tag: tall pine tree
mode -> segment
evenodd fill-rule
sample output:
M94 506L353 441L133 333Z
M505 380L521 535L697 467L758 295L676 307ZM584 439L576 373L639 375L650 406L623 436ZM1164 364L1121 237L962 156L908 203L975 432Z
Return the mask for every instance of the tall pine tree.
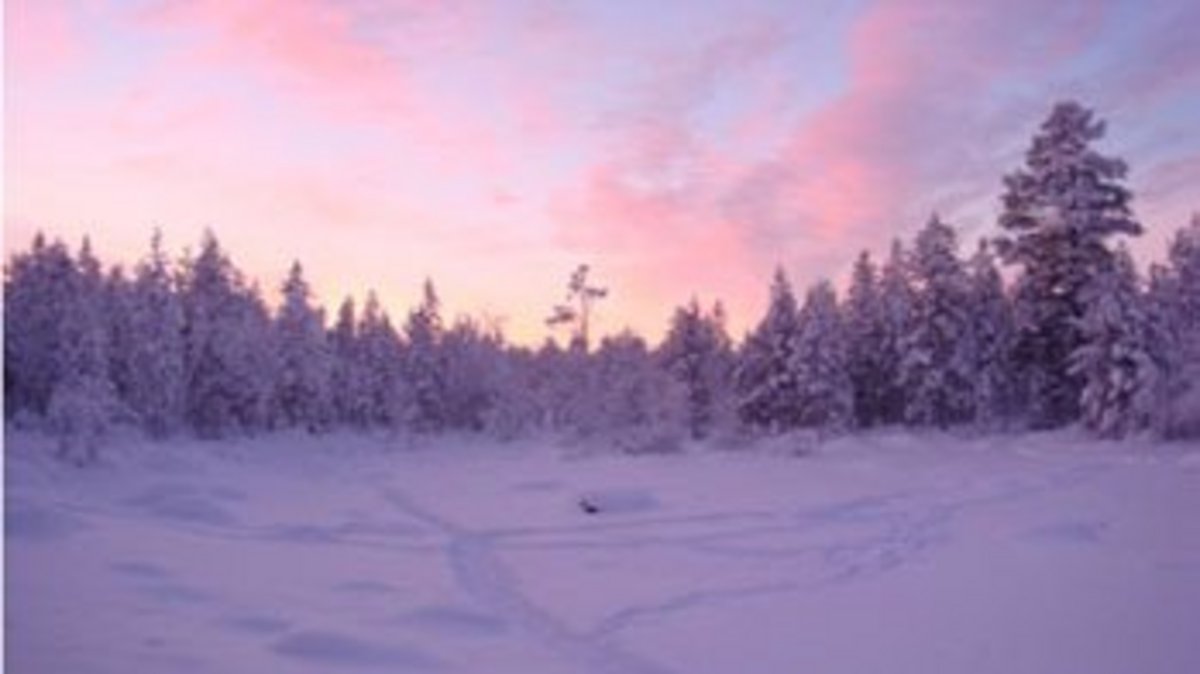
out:
M425 279L421 304L410 313L405 325L405 335L407 340L405 374L412 395L410 421L417 431L437 432L445 428L448 418L446 387L446 367L442 345L443 331L439 300L431 280Z
M811 288L798 315L798 328L794 336L790 356L790 370L794 372L797 392L797 406L794 419L798 427L840 430L849 426L852 420L854 399L852 383L848 375L846 351L846 337L834 290L830 283L822 281Z
M404 379L404 361L401 340L388 315L382 308L374 291L370 291L358 327L358 347L356 357L357 366L351 370L361 374L364 380L363 385L367 401L365 418L368 425L395 428L405 421L405 410L409 403L409 390Z
M237 432L250 432L266 426L276 355L269 313L256 289L247 285L212 233L206 232L199 255L185 261L181 284L181 292L185 321L185 415L193 430L203 437L221 437Z
M767 313L754 331L746 339L739 354L735 376L736 398L736 410L741 421L748 426L770 432L782 432L799 426L800 397L792 355L799 326L797 303L790 284L782 269L777 269L772 282Z
M1131 193L1122 184L1128 168L1122 160L1102 155L1091 146L1105 135L1105 125L1088 109L1073 101L1057 104L1036 135L1025 157L1025 166L1006 177L999 224L1008 234L998 239L999 251L1006 262L1020 266L1014 299L1017 330L1015 358L1027 387L1031 423L1037 427L1055 427L1078 419L1083 378L1069 367L1072 354L1085 344L1080 322L1086 310L1085 297L1090 279L1110 271L1114 260L1106 242L1118 234L1138 235L1143 230L1130 211Z
M73 290L67 303L67 309L62 318L59 347L56 353L58 378L50 398L47 415L50 425L60 442L60 454L65 457L71 454L80 462L96 459L99 443L120 415L118 399L109 374L109 326L106 319L104 296L104 279L100 264L92 253L89 241L85 238L77 260L77 271L73 276Z
M1084 424L1103 437L1117 438L1147 426L1155 410L1160 372L1153 356L1153 340L1133 261L1123 247L1116 254L1114 267L1091 281L1084 294L1086 311L1079 323L1084 343L1072 354L1071 371L1084 381L1081 403Z
M969 279L957 254L957 242L954 230L939 220L935 214L917 236L912 262L912 269L916 290L914 311L909 331L903 341L904 355L901 364L901 378L907 393L906 420L910 423L943 427L966 422L973 418L975 377Z
M297 260L292 266L282 287L283 301L274 323L278 360L274 391L275 415L278 423L286 427L305 427L312 432L330 423L332 413L329 397L332 361L325 335L323 311L312 305L310 288L304 278L301 265Z
M149 254L137 265L130 298L130 336L128 357L130 381L129 404L148 432L154 437L164 437L179 430L183 422L184 402L184 320L183 311L170 266L162 246L161 234L155 231Z
M693 439L702 439L708 436L723 416L724 394L729 384L730 344L718 311L708 315L702 310L697 300L693 299L689 304L676 310L667 335L659 349L658 357L664 368L683 389L685 426Z
M6 270L4 294L5 410L10 419L20 411L38 419L46 414L54 388L61 377L58 355L64 345L62 327L66 316L72 309L78 274L74 259L62 241L47 242L41 233L35 236L30 252L13 256Z
M843 312L846 342L847 371L853 387L855 423L861 427L870 427L882 422L886 416L886 394L890 385L884 363L885 357L886 335L882 306L879 274L868 252L863 250L855 262Z
M1169 246L1167 262L1158 268L1152 280L1151 297L1152 315L1164 378L1161 391L1161 408L1155 422L1158 432L1166 437L1200 437L1200 215L1195 215L1189 224L1176 233Z
M1014 338L1014 330L1011 307L995 258L987 241L982 239L970 262L970 301L974 358L974 405L976 421L985 427L1002 426L1014 416L1017 407L1016 389L1011 358Z
M904 341L910 330L913 319L915 301L907 252L900 240L894 240L888 258L881 270L879 302L882 328L881 345L878 353L879 399L879 422L886 424L899 424L904 422L908 395L902 379L902 364L904 356Z

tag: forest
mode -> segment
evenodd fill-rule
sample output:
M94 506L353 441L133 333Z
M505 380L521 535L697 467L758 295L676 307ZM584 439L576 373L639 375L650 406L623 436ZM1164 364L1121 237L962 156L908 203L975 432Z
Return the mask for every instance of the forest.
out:
M132 428L158 439L182 435L217 438L292 429L318 434L343 429L401 431L423 434L470 432L506 439L541 433L600 440L628 453L671 451L690 441L733 443L768 435L807 431L822 437L887 426L961 428L986 433L1080 425L1098 437L1117 438L1141 432L1171 438L1200 436L1200 215L1178 228L1162 260L1139 270L1124 241L1143 232L1132 206L1125 162L1094 149L1107 128L1091 109L1070 101L1056 104L1032 139L1022 165L1003 177L996 234L969 246L935 213L911 241L895 240L885 260L861 252L842 294L826 279L797 294L782 265L769 282L769 308L753 330L739 340L727 333L722 306L687 302L670 313L668 335L657 345L628 332L593 340L588 325L592 306L607 294L581 265L569 281L564 305L548 308L548 323L570 331L564 347L551 340L536 349L509 343L496 327L472 318L444 318L433 281L426 281L422 301L400 318L387 315L372 292L360 305L349 297L331 314L314 302L300 262L292 264L275 310L209 231L196 252L174 262L156 233L144 258L132 269L104 265L85 238L78 250L42 235L6 262L4 293L4 384L6 424L53 434L63 455L90 462L116 428Z

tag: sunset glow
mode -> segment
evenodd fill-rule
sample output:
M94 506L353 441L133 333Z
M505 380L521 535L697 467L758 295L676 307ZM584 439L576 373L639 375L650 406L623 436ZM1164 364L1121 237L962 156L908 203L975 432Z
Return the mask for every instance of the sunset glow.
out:
M858 249L883 253L892 237L911 235L934 210L971 238L992 231L1002 175L1017 166L1029 137L1055 100L1078 97L1109 121L1105 149L1130 161L1135 210L1148 229L1135 248L1144 258L1161 256L1164 239L1200 207L1200 4L1193 0L928 2L623 2L355 0L39 1L5 2L5 254L26 248L37 229L75 244L88 233L102 259L129 264L143 255L156 226L173 252L196 246L205 227L213 228L238 265L259 280L271 301L292 259L298 257L326 307L374 287L394 314L415 301L425 276L434 279L449 312L498 317L513 340L533 343L548 334L543 322L575 265L587 262L612 292L597 314L601 332L631 327L653 338L661 335L672 307L693 297L726 302L735 335L760 316L772 267L782 264L800 287L820 277L843 278Z

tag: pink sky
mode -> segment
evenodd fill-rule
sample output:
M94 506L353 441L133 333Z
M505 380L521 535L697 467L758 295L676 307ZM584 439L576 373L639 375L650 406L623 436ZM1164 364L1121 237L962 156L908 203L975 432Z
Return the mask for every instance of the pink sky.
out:
M1028 138L1054 101L1075 96L1110 121L1104 148L1130 161L1137 208L1150 233L1135 247L1145 258L1159 256L1165 237L1200 207L1200 42L1190 33L1200 20L1196 2L953 2L641 2L345 0L62 2L18 0L5 3L5 253L24 249L38 228L74 243L87 232L106 261L130 263L143 254L155 226L174 250L196 245L205 226L213 229L241 267L273 292L293 258L301 259L324 305L374 287L395 315L416 299L423 277L432 276L450 312L501 316L511 337L529 343L547 335L543 321L575 265L586 261L613 293L600 309L601 330L630 327L657 338L673 307L694 296L725 301L736 333L759 318L771 269L781 263L800 287L826 275L841 279L858 249L884 252L891 237L910 235L934 209L972 238L992 231L1001 176L1016 167Z

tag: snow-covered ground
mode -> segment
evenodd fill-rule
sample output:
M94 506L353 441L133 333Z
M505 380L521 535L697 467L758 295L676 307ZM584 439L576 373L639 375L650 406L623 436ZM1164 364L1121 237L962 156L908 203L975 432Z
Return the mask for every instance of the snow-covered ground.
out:
M696 451L674 456L622 457L539 446L446 442L435 448L398 447L366 438L282 438L234 443L129 444L108 449L103 465L81 470L46 458L46 441L19 435L6 438L6 671L16 674L58 672L655 672L1124 673L1189 674L1200 670L1200 445L1093 444L1059 434L982 440L892 434L837 441L801 458L787 453L786 441L755 452Z

